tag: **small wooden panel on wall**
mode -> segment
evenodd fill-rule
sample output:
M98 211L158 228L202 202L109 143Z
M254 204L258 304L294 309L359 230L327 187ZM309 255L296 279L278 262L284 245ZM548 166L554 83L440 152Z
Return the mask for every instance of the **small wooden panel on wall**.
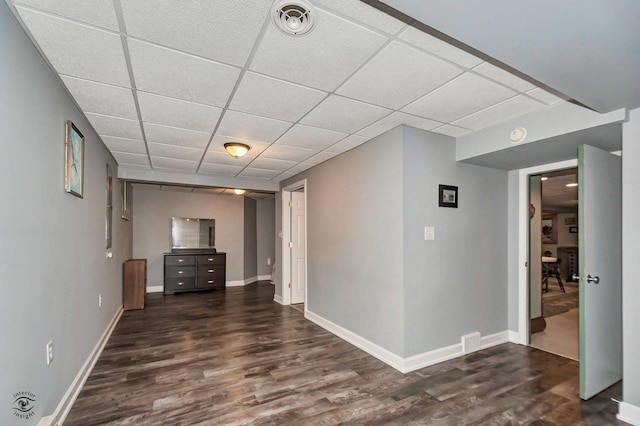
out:
M124 262L123 279L123 309L127 310L144 309L145 296L146 290L146 279L147 259L131 259Z

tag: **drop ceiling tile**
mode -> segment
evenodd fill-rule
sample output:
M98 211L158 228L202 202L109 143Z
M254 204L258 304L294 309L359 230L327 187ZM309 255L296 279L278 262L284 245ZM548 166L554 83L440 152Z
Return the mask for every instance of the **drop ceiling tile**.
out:
M337 154L325 151L323 151L313 156L306 160L305 159L305 163L315 164L319 164L328 160L339 154Z
M112 152L112 154L118 163L119 165L128 166L134 166L140 168L150 168L148 155L143 155L127 153L119 152Z
M338 94L393 109L398 109L424 95L462 73L462 69L413 48L397 42L393 42L387 46L337 90Z
M411 44L464 67L471 68L483 62L480 58L424 32L414 27L409 27L400 34L399 38Z
M353 133L371 124L391 112L390 110L339 96L333 95L325 100L305 117L300 122L307 125L349 133Z
M225 155L233 160L234 158L229 155L223 145L228 142L238 142L243 143L250 146L250 150L246 157L254 157L258 155L266 149L271 143L268 143L234 137L216 133L209 147L209 151L224 153Z
M227 1L193 0L185 2L178 2L174 0L121 0L124 18L128 33L133 36L190 53L238 66L244 66L269 11L271 2L260 0Z
M227 111L222 119L219 127L217 133L227 135L231 137L259 141L266 143L270 143L274 141L284 133L291 125L291 123L283 121L232 111Z
M249 167L254 168L270 170L285 171L289 169L297 164L296 162L259 157L252 162Z
M161 157L195 161L199 162L202 158L204 151L200 149L181 147L173 145L168 145L153 143L148 143L149 153L152 157Z
M563 99L553 94L552 94L545 90L540 88L536 88L526 93L526 94L549 105L551 105L565 101Z
M152 94L138 91L137 94L143 121L167 126L212 133L223 109L219 108Z
M121 41L120 35L47 15L17 6L18 12L49 61L58 73L125 87L129 86L130 82Z
M267 179L271 179L275 177L281 173L281 171L271 170L267 170L255 168L246 168L237 176L247 178Z
M545 107L543 103L537 101L522 95L512 98L481 111L450 123L458 126L473 130L477 130L535 111Z
M138 117L131 89L70 77L62 76L62 80L76 101L84 112L88 112L136 120Z
M433 132L453 137L455 138L469 133L472 131L451 125L447 124L431 130Z
M198 172L199 173L210 174L222 176L236 176L244 167L240 166L236 166L220 164L208 163L202 163Z
M349 134L298 124L285 133L282 137L277 140L276 144L316 150L322 150L345 138Z
M84 113L96 131L101 136L111 136L129 139L143 140L142 134L139 121L120 118L97 114L91 113Z
M198 161L191 161L172 158L154 157L152 156L151 160L154 169L178 170L183 171L195 172L198 165Z
M204 149L209 141L210 135L207 133L158 125L149 123L144 123L146 139L148 143L155 143L185 147Z
M116 31L119 31L119 28L113 3L113 0L18 0L13 3L18 4L26 5L63 16L71 19Z
M326 149L327 152L338 154L348 151L368 141L371 138L358 135L352 135Z
M213 150L210 147L205 156L203 160L205 162L211 163L245 167L256 157L254 156L246 155L240 158L235 158L230 155L226 152L221 152Z
M409 126L425 130L430 130L442 124L442 123L397 111L387 116L367 127L359 131L358 134L370 137L375 137L387 131L396 127L401 124L405 124Z
M403 111L431 119L447 123L478 111L500 102L516 95L515 92L489 80L471 73L465 73L404 108Z
M115 152L119 152L146 155L147 153L144 141L107 136L101 136L102 140L110 151Z
M359 0L315 0L314 3L320 7L325 7L365 24L380 30L389 34L395 34L406 25L399 20Z
M314 30L302 37L294 37L284 34L273 25L269 25L251 65L250 69L289 81L328 91L332 91L368 59L387 41L386 37L332 14L318 10L318 23Z
M260 116L294 122L298 120L320 102L327 94L321 91L250 72L246 72L230 104L230 109Z
M285 146L276 144L269 146L261 155L261 158L268 158L284 160L289 161L299 162L305 160L310 157L316 154L319 151L306 149Z
M312 163L304 162L298 164L287 171L292 173L295 174L301 173L301 172L306 170L316 165L317 164Z
M240 73L240 69L147 43L129 39L128 43L136 87L139 90L203 104L221 107L225 105Z
M516 90L521 92L525 92L536 87L535 85L523 79L504 70L489 63L485 62L474 68L473 71L492 79Z

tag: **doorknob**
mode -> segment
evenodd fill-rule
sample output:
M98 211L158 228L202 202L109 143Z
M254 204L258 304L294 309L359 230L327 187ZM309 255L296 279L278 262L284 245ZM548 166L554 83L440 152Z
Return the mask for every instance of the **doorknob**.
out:
M600 280L598 276L596 276L592 277L591 275L587 275L587 276L586 280L588 284L589 283L594 282L592 283L598 284Z
M587 275L586 280L587 283L591 283L592 282L598 285L600 280L598 276L595 276ZM576 274L572 274L572 279L578 281L580 280L580 276Z

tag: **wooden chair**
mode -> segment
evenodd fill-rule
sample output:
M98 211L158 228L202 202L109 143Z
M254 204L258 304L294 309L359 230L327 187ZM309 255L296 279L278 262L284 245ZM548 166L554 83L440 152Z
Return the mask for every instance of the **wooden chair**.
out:
M560 271L560 266L562 259L558 258L556 263L543 264L544 268L544 278L545 292L548 292L548 282L550 276L555 276L558 282L560 288L562 292L566 292L561 278Z

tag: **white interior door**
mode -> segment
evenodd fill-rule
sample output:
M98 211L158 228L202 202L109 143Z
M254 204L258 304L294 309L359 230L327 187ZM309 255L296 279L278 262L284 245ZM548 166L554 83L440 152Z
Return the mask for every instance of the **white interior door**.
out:
M306 242L305 209L305 196L304 192L291 192L291 207L291 278L292 282L291 289L291 303L305 303L306 274L305 249Z
M580 398L588 399L620 380L622 376L622 333L621 236L621 157L587 145L581 145L578 150L579 196L579 210L580 332Z

